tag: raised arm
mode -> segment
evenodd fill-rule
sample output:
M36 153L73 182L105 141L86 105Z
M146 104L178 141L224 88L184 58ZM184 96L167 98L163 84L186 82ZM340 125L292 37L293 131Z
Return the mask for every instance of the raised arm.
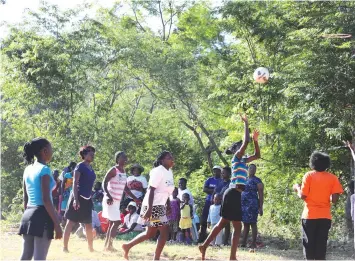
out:
M240 148L236 153L237 158L241 159L244 154L249 142L250 137L248 136L250 135L249 132L248 120L246 115L242 116L241 114L241 118L244 123L244 137L243 142Z
M355 161L355 155L354 148L351 142L349 141L347 141L345 142L349 149L350 149L353 160Z
M260 158L261 156L260 150L258 142L259 132L258 130L254 130L253 133L254 150L254 154L253 155L248 157L246 161L248 163L249 163L255 160Z

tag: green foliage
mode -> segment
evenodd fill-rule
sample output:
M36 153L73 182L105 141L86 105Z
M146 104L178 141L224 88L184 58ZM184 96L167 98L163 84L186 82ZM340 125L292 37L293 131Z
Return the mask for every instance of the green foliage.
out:
M37 136L44 136L52 142L55 151L50 167L61 169L73 160L79 161L77 151L83 144L93 144L97 150L94 166L100 180L114 163L113 156L117 150L125 150L131 163L137 162L143 165L147 174L156 155L163 149L171 150L176 160L175 177L188 177L190 188L201 206L205 196L202 191L204 179L211 175L210 169L212 164L224 165L231 160L221 152L232 142L242 138L242 125L236 113L247 112L251 127L260 129L262 159L258 161L258 174L266 184L265 215L261 220L261 230L266 233L293 239L299 237L299 221L302 205L291 190L293 183L299 182L308 168L308 159L313 150L329 151L332 159L332 171L339 176L344 187L350 178L350 154L345 150L331 150L354 136L355 76L355 59L351 59L354 43L353 39L328 39L320 36L326 33L355 33L355 4L351 2L312 2L250 2L228 1L215 11L202 1L195 3L149 2L131 1L132 14L118 14L119 3L111 9L100 9L94 19L80 16L81 10L58 11L57 7L44 4L39 12L31 13L25 23L12 28L10 34L1 42L2 131L1 198L3 211L17 215L24 166L21 157L23 143ZM259 66L267 66L273 76L266 85L253 83L252 72ZM340 237L345 207L341 204L334 209L334 219L338 225L331 236ZM145 18L154 16L162 20L161 30L157 32L148 27ZM248 153L254 153L250 147Z

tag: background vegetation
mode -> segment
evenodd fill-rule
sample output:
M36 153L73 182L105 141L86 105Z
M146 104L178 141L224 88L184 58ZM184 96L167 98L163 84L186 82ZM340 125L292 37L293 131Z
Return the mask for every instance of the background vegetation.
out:
M355 78L354 39L328 39L320 36L327 33L355 33L355 2L250 2L224 1L221 6L212 9L210 3L202 1L152 1L129 1L130 13L121 14L122 3L118 2L109 9L99 9L94 18L83 14L91 6L82 6L74 10L60 11L58 7L44 3L38 12L30 12L23 23L12 27L8 36L1 41L1 160L1 209L8 220L18 221L21 211L21 183L24 166L21 156L23 143L35 137L44 136L52 142L54 153L51 168L63 169L71 160L79 161L78 148L85 144L92 144L98 149L93 167L101 180L108 168L114 164L113 155L117 150L125 150L131 163L142 163L147 174L156 155L163 149L171 150L176 159L175 178L188 177L189 187L199 202L203 202L203 182L211 173L212 164L227 165L231 160L222 152L230 143L242 138L243 125L236 115L240 112L246 112L250 119L250 127L260 129L262 159L257 162L258 168L257 175L264 181L266 189L265 205L260 227L262 234L297 240L300 236L299 219L303 204L292 192L292 184L300 181L308 166L309 155L316 149L329 152L332 159L331 171L339 177L345 188L351 177L352 165L349 151L341 148L343 139L351 139L354 135ZM334 217L332 237L344 241L346 236L344 206L346 197L342 196L340 203L333 208ZM252 78L253 71L260 66L269 67L272 77L266 85L256 84ZM161 21L159 28L152 28L147 21L153 16Z

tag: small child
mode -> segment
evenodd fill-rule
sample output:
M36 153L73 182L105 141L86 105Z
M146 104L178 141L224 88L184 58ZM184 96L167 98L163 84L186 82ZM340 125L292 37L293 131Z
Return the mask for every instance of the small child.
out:
M190 195L187 193L182 194L183 202L180 209L181 211L181 216L179 224L180 229L182 230L183 236L183 243L186 239L186 243L189 244L192 242L191 233L192 224L193 212L193 208L189 203L190 199Z
M209 229L212 224L212 227L211 229L216 226L219 221L221 217L220 215L221 203L222 196L218 193L214 195L214 200L213 198L214 204L210 206L208 218L207 222L208 222ZM223 237L223 231L220 231L216 237L211 243L211 245L220 246L222 245Z
M172 194L172 198L170 200L170 204L171 212L169 216L168 215L169 225L169 234L170 242L175 242L176 240L179 225L180 215L180 201L178 197L178 188L175 187L175 188Z

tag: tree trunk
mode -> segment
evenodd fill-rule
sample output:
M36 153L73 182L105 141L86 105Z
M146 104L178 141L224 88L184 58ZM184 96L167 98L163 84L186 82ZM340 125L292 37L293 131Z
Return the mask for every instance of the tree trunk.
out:
M210 142L212 146L218 155L220 159L224 164L224 165L229 166L228 162L227 161L223 156L221 151L219 149L213 138L211 136L207 129L204 126L199 120L198 122L199 126L204 133L206 135Z
M203 144L202 140L199 135L199 134L194 127L183 121L182 122L187 128L191 130L197 139L198 142L200 147L204 154L210 169L211 173L213 172L213 165L212 160L210 156L211 153L209 152L208 151Z

